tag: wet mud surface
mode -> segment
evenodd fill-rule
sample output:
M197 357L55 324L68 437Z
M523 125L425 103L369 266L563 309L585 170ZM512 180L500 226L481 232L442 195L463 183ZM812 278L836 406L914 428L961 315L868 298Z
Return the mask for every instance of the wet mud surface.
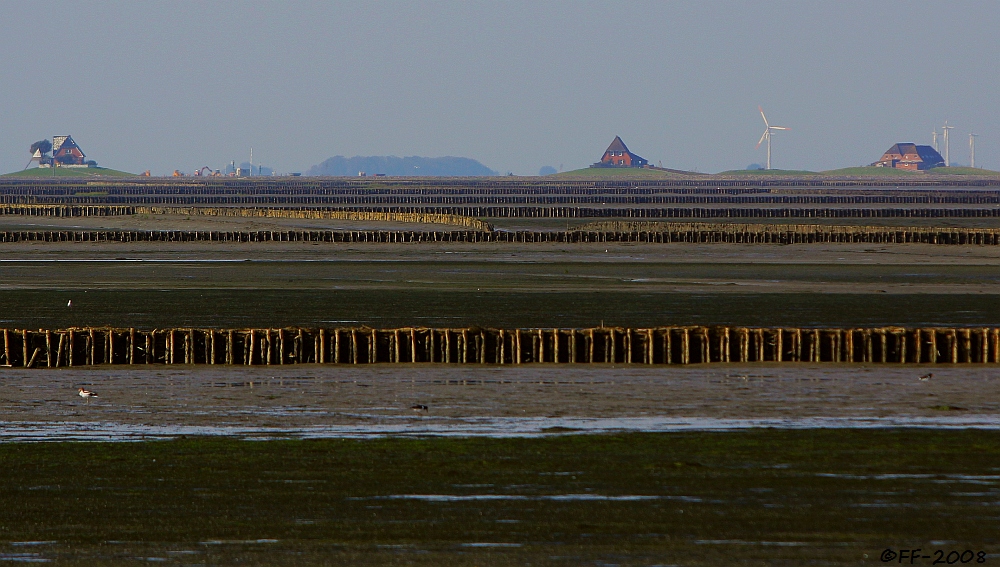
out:
M740 429L751 427L884 427L899 426L1000 428L1000 372L990 366L940 367L798 364L787 363L677 368L608 365L491 367L398 364L353 367L185 368L125 369L91 368L44 371L4 370L4 390L0 397L0 439L133 439L207 434L246 437L355 437L391 435L461 435L510 436L621 431L663 431ZM100 397L87 401L76 396L79 386L98 392Z

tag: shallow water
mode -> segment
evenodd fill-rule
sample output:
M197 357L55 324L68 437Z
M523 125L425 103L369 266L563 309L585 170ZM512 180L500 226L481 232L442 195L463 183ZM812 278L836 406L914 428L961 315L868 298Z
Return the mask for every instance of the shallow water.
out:
M379 422L361 425L334 425L286 428L281 427L224 425L210 426L178 425L145 425L108 422L0 422L0 442L51 441L136 441L169 439L198 436L220 436L259 440L278 438L315 439L450 436L501 438L578 434L601 434L636 432L659 433L694 431L732 431L759 428L808 429L825 428L834 429L919 428L1000 430L1000 415L987 416L951 416L929 417L896 416L881 418L847 418L827 417L767 419L680 418L658 417L634 418L507 418L487 417L471 419L446 419L440 418L400 419L395 423L385 423L385 417L379 417Z

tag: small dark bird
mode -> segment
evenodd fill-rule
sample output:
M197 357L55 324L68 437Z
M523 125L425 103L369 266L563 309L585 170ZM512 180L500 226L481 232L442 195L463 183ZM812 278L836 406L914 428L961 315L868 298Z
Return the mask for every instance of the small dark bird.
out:
M92 391L87 390L81 387L78 390L78 395L83 398L89 403L90 397L99 397L97 393Z
M920 381L926 381L932 378L933 378L933 373L929 373L920 377L919 378Z
M426 412L430 409L427 405L419 404L414 404L416 405L412 405L410 409L417 412Z

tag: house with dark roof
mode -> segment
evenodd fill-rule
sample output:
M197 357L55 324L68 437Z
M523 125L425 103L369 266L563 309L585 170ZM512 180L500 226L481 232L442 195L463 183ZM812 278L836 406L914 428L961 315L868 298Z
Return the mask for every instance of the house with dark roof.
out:
M641 157L629 151L627 147L620 137L616 136L605 152L600 161L590 167L644 167L648 165L648 161Z
M878 167L886 167L909 170L925 170L946 165L943 158L937 150L930 146L910 143L897 143L884 153L880 160L871 165Z
M87 166L86 156L70 135L60 135L58 136L53 136L52 150L52 161L59 166Z

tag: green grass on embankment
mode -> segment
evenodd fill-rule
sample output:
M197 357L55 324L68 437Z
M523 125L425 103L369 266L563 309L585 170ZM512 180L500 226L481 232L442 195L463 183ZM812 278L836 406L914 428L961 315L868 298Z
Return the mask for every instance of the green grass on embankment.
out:
M981 168L961 167L939 167L925 172L931 175L949 175L972 176L1000 176L1000 172Z
M63 178L109 177L124 177L135 176L135 174L101 167L85 168L36 168L38 167L0 175L0 177L46 178L58 177Z
M728 177L741 176L749 176L753 177L770 176L782 177L795 176L810 176L819 175L815 172L806 170L786 170L776 169L766 170L762 169L758 170L750 170L744 169L742 170L730 170L721 172L715 175Z
M683 177L690 175L703 175L692 172L679 172L639 168L612 168L584 168L545 176L545 178L590 179L600 180L617 179L665 179Z
M891 177L895 176L900 177L923 175L924 172L882 167L865 166L861 167L854 167L842 168L820 172L819 175L839 177Z
M29 553L32 560L57 559L63 564L98 565L151 557L178 558L201 564L303 565L311 563L449 565L597 564L642 565L798 564L854 565L873 561L885 547L996 550L1000 523L996 510L1000 463L1000 432L963 430L790 430L760 429L735 432L558 436L534 439L443 438L358 440L260 441L203 438L141 443L0 443L0 556ZM39 542L28 547L5 542Z

